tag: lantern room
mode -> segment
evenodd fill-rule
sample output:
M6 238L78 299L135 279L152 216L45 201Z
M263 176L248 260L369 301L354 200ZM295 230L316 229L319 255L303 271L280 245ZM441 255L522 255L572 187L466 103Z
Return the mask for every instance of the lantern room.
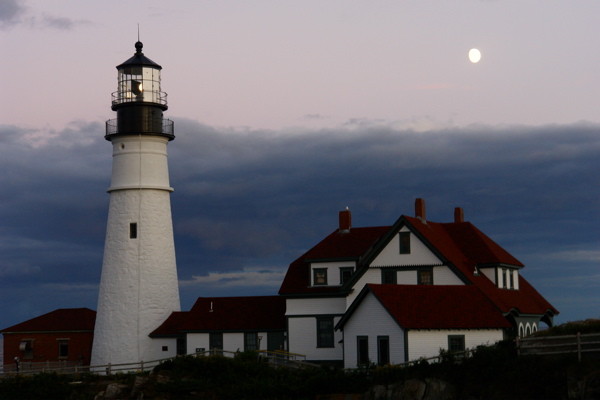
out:
M118 73L118 91L113 93L113 101L112 106L113 110L118 109L122 104L143 102L159 104L162 110L167 110L167 94L161 91L161 80L160 75L162 67L145 56L142 51L143 45L139 40L135 45L136 51L135 55L117 67Z
M117 118L106 121L106 139L110 140L116 135L132 135L145 134L165 136L170 140L174 140L173 127L173 122L163 118L163 111L167 110L167 94L161 91L161 71L162 67L145 56L142 51L143 45L140 41L135 43L136 53L129 59L116 67L118 71L118 90L112 93L112 110L117 111Z

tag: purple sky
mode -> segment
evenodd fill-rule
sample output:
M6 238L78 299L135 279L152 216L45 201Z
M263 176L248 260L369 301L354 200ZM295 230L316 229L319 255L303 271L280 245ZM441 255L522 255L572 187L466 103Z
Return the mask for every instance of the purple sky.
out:
M110 94L118 88L116 66L134 54L138 22L145 55L163 66L162 82L170 103L166 116L175 121L176 140L169 145L174 223L183 308L188 310L197 296L276 294L287 265L337 227L337 212L349 205L355 226L390 225L402 214L413 215L414 198L426 198L429 220L451 222L453 207L462 206L468 219L527 265L522 274L561 312L557 322L600 316L600 231L600 120L598 113L600 54L599 2L495 1L257 1L37 1L1 0L0 5L1 74L0 135L0 329L61 307L96 307L108 203L111 147L104 139L104 120L117 117L110 109ZM467 60L470 48L479 48L483 58L476 65Z

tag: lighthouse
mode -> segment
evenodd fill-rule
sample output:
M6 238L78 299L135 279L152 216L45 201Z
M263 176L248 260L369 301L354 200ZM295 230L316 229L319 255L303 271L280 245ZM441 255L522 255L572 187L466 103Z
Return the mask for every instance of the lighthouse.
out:
M153 343L148 334L158 327L173 311L180 311L180 306L170 200L172 189L169 182L167 144L175 138L173 121L163 118L163 112L167 110L167 95L161 89L161 67L144 55L142 42L135 43L136 52L131 58L116 67L118 72L118 90L112 94L111 109L117 113L117 118L106 122L106 138L112 145L112 175L109 189L110 200L91 362L91 366L149 361L165 357L164 348Z

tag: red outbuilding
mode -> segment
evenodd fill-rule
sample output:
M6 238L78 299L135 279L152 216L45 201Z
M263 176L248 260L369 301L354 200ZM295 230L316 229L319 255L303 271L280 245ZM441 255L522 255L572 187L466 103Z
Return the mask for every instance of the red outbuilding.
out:
M17 366L16 359L18 359L20 368L24 369L35 366L34 364L44 363L54 366L58 365L75 366L73 365L89 366L91 355L96 312L87 308L75 308L71 309L59 309L2 330L4 338L4 371L14 371Z

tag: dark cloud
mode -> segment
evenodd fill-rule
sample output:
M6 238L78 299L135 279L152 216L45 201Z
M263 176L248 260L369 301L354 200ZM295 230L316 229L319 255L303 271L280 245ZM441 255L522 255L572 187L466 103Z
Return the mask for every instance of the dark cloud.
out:
M66 17L44 14L40 16L29 13L27 13L28 9L23 0L2 0L0 3L0 29L6 29L19 24L23 24L29 27L41 29L52 29L69 31L80 25L88 25L92 22L88 20L74 20Z
M47 28L60 30L69 31L81 25L90 25L92 21L86 20L74 20L69 18L50 15L44 14L39 20L35 22L35 25L43 29Z
M0 28L7 28L20 22L20 17L24 14L26 9L23 1L17 0L2 0L0 3Z
M415 197L426 198L428 219L442 222L451 220L454 207L463 206L466 217L527 265L524 274L563 314L565 320L599 316L592 304L600 285L597 280L599 207L600 126L588 124L537 126L477 126L420 131L399 128L377 121L355 120L337 129L275 131L218 129L187 119L175 118L177 139L169 145L173 213L179 275L182 282L182 307L187 310L199 295L275 294L277 280L290 262L337 227L337 212L349 205L355 226L390 225L402 214L412 215ZM103 124L76 122L61 131L45 132L0 125L0 184L4 188L0 194L0 245L3 257L0 262L0 300L7 310L0 319L0 325L6 326L60 307L96 307L109 194L105 192L110 180L111 147L103 138ZM559 287L560 281L573 282L573 289Z

